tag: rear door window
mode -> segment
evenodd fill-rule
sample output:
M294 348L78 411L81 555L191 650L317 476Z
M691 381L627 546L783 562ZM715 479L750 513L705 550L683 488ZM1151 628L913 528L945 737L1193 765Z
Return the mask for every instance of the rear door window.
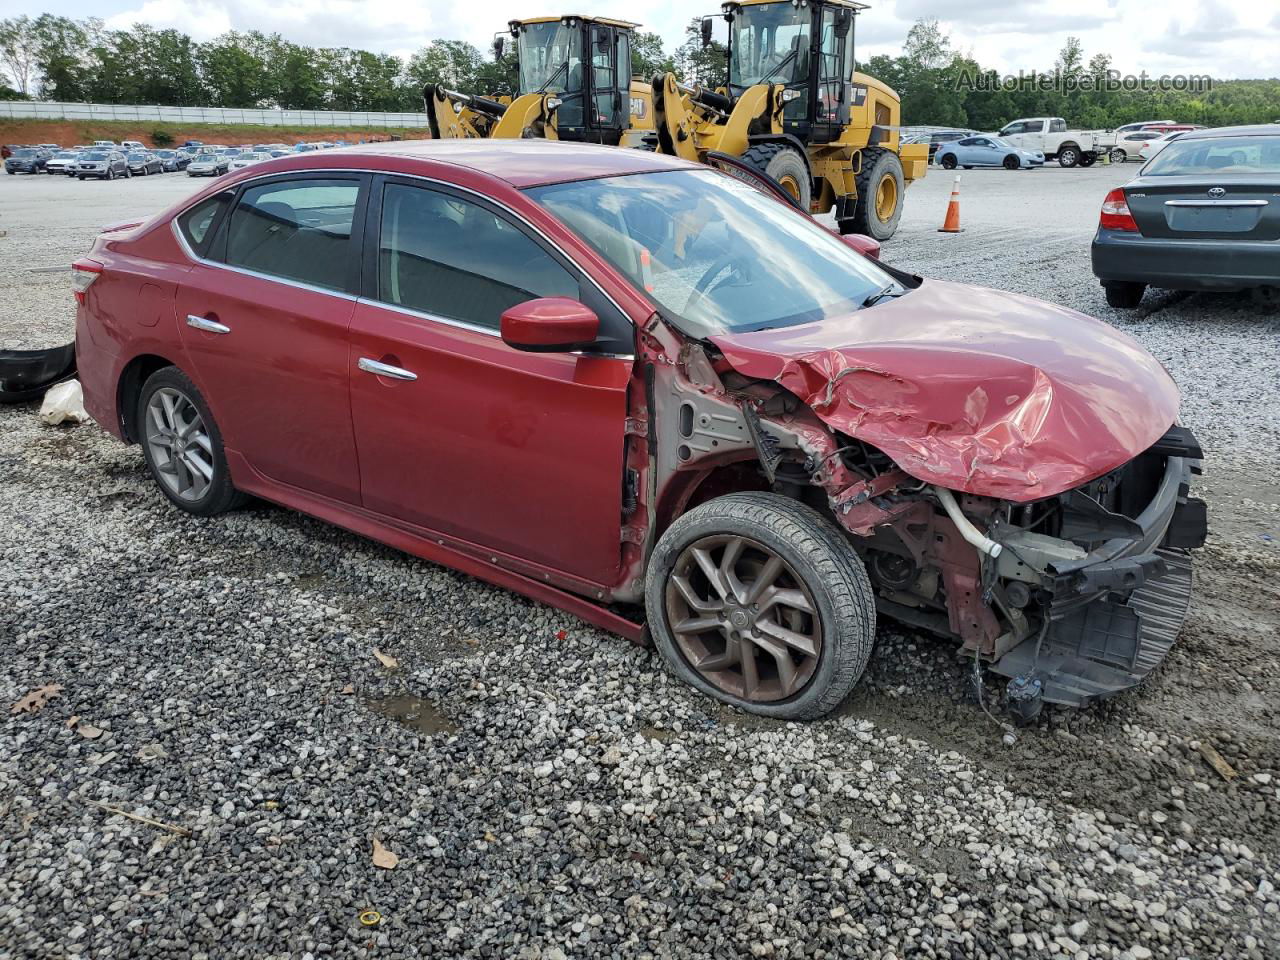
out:
M389 182L384 187L378 247L378 299L389 304L496 332L503 312L513 305L542 297L580 298L580 285L572 274L520 228L477 203L438 190Z
M311 178L287 181L275 181L245 189L230 216L226 237L225 263L276 277L330 290L348 290L353 260L352 231L360 193L361 180L354 178Z

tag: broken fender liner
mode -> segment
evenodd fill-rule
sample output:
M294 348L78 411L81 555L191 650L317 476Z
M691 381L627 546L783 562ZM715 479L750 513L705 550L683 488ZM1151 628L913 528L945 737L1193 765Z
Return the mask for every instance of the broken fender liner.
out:
M0 351L0 403L15 403L32 401L41 398L50 387L74 377L77 371L74 341L63 346L41 350L19 351Z

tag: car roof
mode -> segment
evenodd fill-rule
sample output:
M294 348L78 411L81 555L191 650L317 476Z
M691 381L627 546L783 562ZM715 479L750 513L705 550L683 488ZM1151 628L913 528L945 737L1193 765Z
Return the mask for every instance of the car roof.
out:
M1267 135L1280 136L1280 124L1262 124L1212 128L1184 131L1179 139L1184 140L1205 139L1219 137L1257 136Z
M417 159L449 163L503 180L518 188L570 181L679 169L697 169L698 165L676 158L642 150L536 139L491 140L487 139L444 139L391 141L334 148L325 151L321 161L328 166L335 158L345 155L378 155L412 160Z

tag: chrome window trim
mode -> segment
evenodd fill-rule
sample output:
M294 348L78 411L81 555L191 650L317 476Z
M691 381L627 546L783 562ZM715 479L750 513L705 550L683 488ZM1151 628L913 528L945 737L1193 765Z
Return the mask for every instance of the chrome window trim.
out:
M177 224L177 216L171 220L171 229L188 258L198 264L260 279L282 283L292 287L339 298L351 302L359 301L359 297L342 291L318 286L276 275L263 273L249 269L203 258L195 254Z
M343 173L376 176L401 177L438 185L472 195L498 208L533 232L574 266L627 321L635 330L636 324L621 306L581 264L541 229L521 214L495 199L474 189L434 177L418 174L360 168L319 168L303 170L267 172L240 180L227 188L236 190L257 180L288 177L297 174ZM361 300L396 309L395 305L387 304L380 300L372 300L269 275L262 274L196 256L177 227L177 219L208 197L202 197L170 218L171 226L189 259L207 266L218 267L263 278L279 280L292 285L353 300ZM457 321L448 321L415 311L408 312L457 326L472 327L484 333L487 329ZM590 354L594 356L610 356L606 354Z

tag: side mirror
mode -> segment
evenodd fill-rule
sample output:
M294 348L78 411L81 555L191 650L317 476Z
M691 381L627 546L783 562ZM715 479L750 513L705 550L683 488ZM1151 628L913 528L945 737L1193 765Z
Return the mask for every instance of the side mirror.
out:
M501 315L500 330L503 341L512 348L533 352L567 352L595 342L599 329L599 319L595 313L578 301L568 298L555 297L530 300L511 307Z
M712 44L713 28L713 17L704 17L701 21L700 30L701 28L701 44L704 49L708 47Z
M881 248L880 242L869 236L858 234L847 234L840 237L843 242L862 255L879 259Z
M503 36L496 36L493 41L492 48L493 54L495 61L502 59L505 47L505 42Z

